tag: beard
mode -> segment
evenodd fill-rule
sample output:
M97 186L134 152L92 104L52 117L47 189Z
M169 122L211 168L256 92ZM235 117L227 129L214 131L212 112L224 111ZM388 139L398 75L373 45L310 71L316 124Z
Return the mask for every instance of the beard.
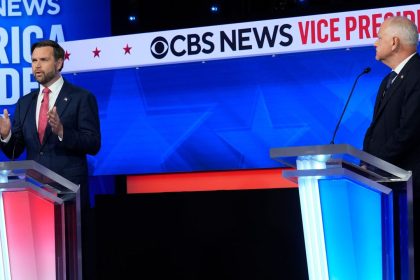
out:
M47 84L53 80L56 76L57 73L55 71L51 71L49 72L45 72L37 73L39 74L34 73L34 76L38 83L42 84L43 85Z

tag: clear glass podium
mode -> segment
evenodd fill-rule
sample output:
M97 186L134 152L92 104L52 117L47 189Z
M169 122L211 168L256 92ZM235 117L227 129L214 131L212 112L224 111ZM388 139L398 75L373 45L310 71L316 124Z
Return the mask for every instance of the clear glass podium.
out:
M313 279L368 279L414 279L413 220L413 197L411 173L376 157L345 144L332 144L328 145L275 148L270 149L270 157L293 169L283 171L283 176L298 183L309 278Z
M9 280L29 279L33 280L68 279L81 279L81 248L80 201L79 186L62 177L34 161L21 161L0 162L0 261L0 279Z

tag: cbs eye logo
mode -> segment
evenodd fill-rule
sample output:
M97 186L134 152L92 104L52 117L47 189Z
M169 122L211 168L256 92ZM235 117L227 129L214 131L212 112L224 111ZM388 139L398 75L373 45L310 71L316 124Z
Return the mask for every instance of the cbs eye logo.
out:
M167 54L169 50L169 45L167 41L164 37L158 36L160 37L157 37L152 41L150 49L151 50L151 54L157 59L161 59L165 57Z

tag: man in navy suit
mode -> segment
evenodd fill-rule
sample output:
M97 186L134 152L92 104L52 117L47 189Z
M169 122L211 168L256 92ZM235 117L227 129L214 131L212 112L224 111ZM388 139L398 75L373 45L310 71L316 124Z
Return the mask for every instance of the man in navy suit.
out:
M385 20L379 29L378 38L375 43L376 51L376 58L393 70L385 77L380 86L376 99L372 121L365 135L363 149L369 153L402 168L413 172L414 212L414 235L415 259L416 279L420 279L420 245L420 199L420 79L420 58L417 52L417 47L419 38L417 26L405 17L392 17Z
M33 160L39 163L80 186L82 217L82 243L86 241L85 234L87 222L85 212L89 210L88 171L87 154L94 155L98 153L101 143L100 125L97 102L95 96L86 90L75 86L64 80L61 73L64 63L64 49L54 41L47 40L33 44L31 49L32 55L32 71L35 78L40 84L40 88L20 98L17 103L12 126L7 109L4 110L0 123L1 148L6 155L12 159L18 158L26 148L26 156L28 160ZM42 136L38 132L44 122Z

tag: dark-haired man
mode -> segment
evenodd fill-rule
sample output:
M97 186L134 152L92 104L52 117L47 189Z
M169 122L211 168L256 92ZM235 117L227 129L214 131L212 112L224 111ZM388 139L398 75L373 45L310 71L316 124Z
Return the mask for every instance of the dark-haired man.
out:
M87 154L96 155L101 147L100 125L97 102L95 96L86 90L71 84L63 79L61 72L64 65L64 50L57 42L46 40L33 44L31 49L32 55L32 73L40 85L38 89L20 98L17 103L12 124L7 109L3 110L3 116L0 120L1 149L10 159L18 158L26 148L26 159L35 161L80 186L82 217L82 243L86 243L87 224L85 211L89 211L88 196L88 171ZM84 267L88 258L83 253ZM93 279L85 275L84 279Z

